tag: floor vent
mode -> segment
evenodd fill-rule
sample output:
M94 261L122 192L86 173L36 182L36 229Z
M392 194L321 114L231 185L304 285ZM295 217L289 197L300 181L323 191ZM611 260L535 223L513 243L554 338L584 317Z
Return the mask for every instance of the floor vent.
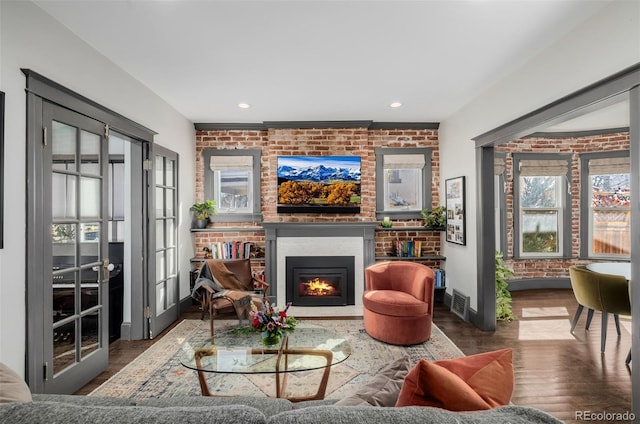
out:
M451 312L458 316L465 321L469 321L469 315L470 297L464 295L455 289L453 289L451 304Z

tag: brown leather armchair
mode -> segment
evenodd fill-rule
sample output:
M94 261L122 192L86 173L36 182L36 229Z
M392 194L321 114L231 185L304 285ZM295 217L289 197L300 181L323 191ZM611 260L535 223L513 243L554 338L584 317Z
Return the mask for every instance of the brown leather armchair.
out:
M616 324L617 334L621 335L618 315L631 315L631 311L628 282L624 276L618 275L603 274L589 270L584 265L570 266L570 279L573 291L579 306L572 321L571 332L575 329L579 317L584 307L602 312L601 347L601 352L604 353L605 349L609 313L613 314Z
M239 320L250 318L248 314L251 301L260 309L268 299L269 284L253 276L250 259L231 259L227 260L217 259L206 259L200 270L191 295L200 302L201 314L203 320L205 312L209 312L211 337L213 342L214 332L214 318L219 315L235 313Z
M429 267L415 262L403 261L390 261L375 264L369 267L365 271L366 288L363 294L364 328L371 337L390 344L401 345L409 345L421 343L430 338L433 312L435 272Z

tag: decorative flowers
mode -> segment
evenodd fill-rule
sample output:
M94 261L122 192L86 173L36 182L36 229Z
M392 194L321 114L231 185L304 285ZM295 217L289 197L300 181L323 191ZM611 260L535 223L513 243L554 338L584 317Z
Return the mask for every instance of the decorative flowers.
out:
M288 316L287 312L292 303L288 302L283 310L265 301L264 310L258 310L255 304L252 301L250 314L252 327L262 332L263 342L266 344L277 344L285 332L294 330L297 323L296 319L292 316Z

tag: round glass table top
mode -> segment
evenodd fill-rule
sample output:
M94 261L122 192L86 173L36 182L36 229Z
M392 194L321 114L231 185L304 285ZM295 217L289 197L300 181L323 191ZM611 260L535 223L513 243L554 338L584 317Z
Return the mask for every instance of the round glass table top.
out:
M347 359L351 353L351 348L347 340L338 334L319 326L315 326L305 323L297 326L280 344L272 346L263 346L260 332L245 332L232 329L219 330L215 332L214 344L208 342L199 346L194 346L189 343L183 344L180 361L183 366L198 371L221 373L238 373L243 374L288 372L312 370L335 365Z

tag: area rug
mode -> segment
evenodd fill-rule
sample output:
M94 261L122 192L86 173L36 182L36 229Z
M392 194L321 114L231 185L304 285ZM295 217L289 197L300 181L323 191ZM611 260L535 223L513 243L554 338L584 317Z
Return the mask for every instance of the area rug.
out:
M105 396L126 398L137 400L153 397L195 396L201 394L196 372L182 366L179 359L184 349L204 344L209 339L209 322L199 320L184 320L148 349L91 393L90 396ZM431 339L424 343L412 346L394 346L373 339L364 331L362 319L346 320L300 320L301 325L310 325L326 327L346 338L351 345L352 354L346 361L332 367L326 394L326 399L340 399L365 384L390 362L404 355L408 355L414 363L423 358L433 360L457 358L465 355L433 324ZM275 396L275 377L269 374L257 375L216 374L212 373L206 377L211 394L230 396ZM289 373L287 391L298 396L312 393L320 379L320 371ZM238 320L216 320L216 331L237 326Z

